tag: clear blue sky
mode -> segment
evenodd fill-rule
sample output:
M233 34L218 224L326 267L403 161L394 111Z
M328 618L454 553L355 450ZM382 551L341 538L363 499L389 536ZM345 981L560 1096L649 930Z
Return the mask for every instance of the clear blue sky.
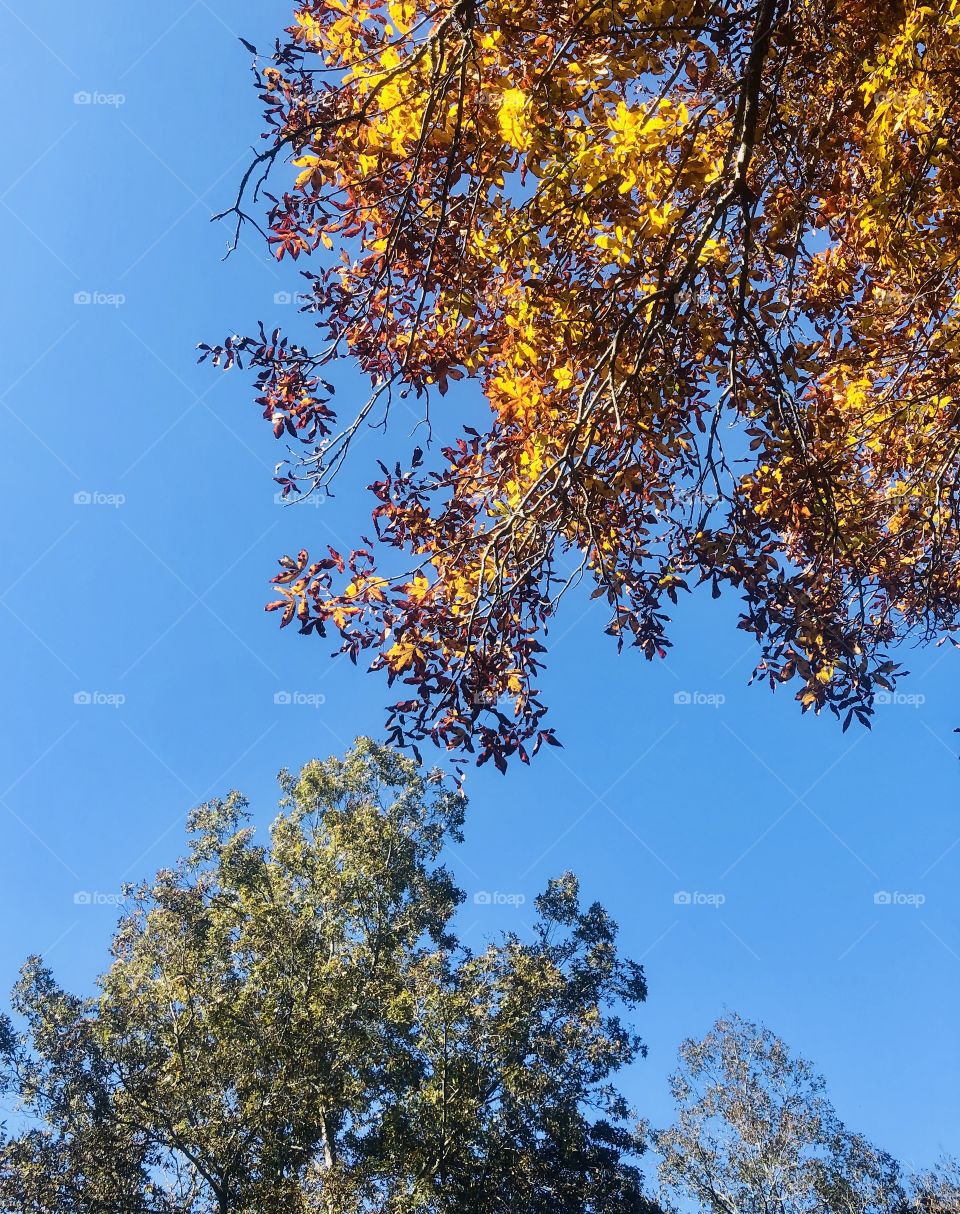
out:
M281 0L172 0L136 16L105 0L69 7L0 0L0 44L10 113L0 186L6 254L0 460L8 514L0 573L4 655L0 987L8 989L24 956L41 951L67 986L85 992L105 963L120 882L148 875L180 852L187 807L235 785L249 794L262 824L275 814L275 771L344 749L354 734L380 732L386 687L261 613L276 558L287 551L351 540L366 519L363 497L346 489L335 503L286 511L273 502L272 466L279 453L257 412L245 377L195 366L194 344L277 318L299 331L295 309L272 299L297 283L252 241L222 263L228 232L208 217L228 203L261 126L239 33L265 46L289 14ZM543 688L565 747L508 776L471 771L468 841L451 861L470 898L461 922L470 942L529 918L524 905L475 906L478 890L532 898L549 876L571 867L621 923L624 948L646 963L651 995L640 1020L651 1054L628 1078L638 1108L657 1123L669 1113L665 1079L682 1036L702 1033L725 1006L766 1022L824 1069L842 1116L904 1159L921 1164L960 1146L960 962L957 653L948 648L905 655L915 675L901 690L923 701L881 707L872 734L799 714L790 696L746 687L754 654L733 626L736 602L705 595L681 606L667 664L614 653L599 606L571 600L554 634ZM362 485L372 479L378 438L359 446L347 476ZM325 703L274 704L283 690ZM678 691L725 702L676 704ZM444 404L453 428L459 399L453 391ZM878 906L879 890L902 896Z

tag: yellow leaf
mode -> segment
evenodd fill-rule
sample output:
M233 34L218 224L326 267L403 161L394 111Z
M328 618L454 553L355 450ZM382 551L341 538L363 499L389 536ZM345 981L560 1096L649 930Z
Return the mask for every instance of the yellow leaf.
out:
M527 97L521 89L511 88L504 91L499 112L499 124L504 140L511 146L521 151L528 149L532 140L526 118Z

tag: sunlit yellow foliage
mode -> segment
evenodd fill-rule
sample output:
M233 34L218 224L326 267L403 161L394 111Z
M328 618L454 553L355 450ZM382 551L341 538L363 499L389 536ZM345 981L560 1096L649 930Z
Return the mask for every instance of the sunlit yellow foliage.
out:
M586 574L609 610L608 632L654 656L668 646L665 605L696 581L743 597L741 627L761 643L759 673L773 684L799 678L802 705L865 714L896 671L884 650L902 635L952 633L960 616L960 406L956 389L960 340L960 3L860 0L628 0L604 6L581 0L301 0L287 53L262 74L278 152L289 148L296 172L269 217L277 255L327 254L313 304L329 344L317 355L285 353L309 376L338 353L352 354L373 384L372 410L401 390L429 398L465 376L474 379L491 407L488 427L434 453L433 470L393 472L375 486L380 542L408 554L407 568L378 592L346 593L304 556L277 605L308 630L333 621L352 655L369 647L392 676L402 672L415 693L393 717L400 737L430 735L455 747L479 736L486 754L512 753L541 731L536 682L542 633L566 587ZM336 469L355 428L336 430L329 414L318 428L324 443L299 471L315 485ZM457 433L448 411L431 406L430 423L445 442ZM482 715L504 694L514 703L509 721ZM380 556L362 552L351 572L371 572Z

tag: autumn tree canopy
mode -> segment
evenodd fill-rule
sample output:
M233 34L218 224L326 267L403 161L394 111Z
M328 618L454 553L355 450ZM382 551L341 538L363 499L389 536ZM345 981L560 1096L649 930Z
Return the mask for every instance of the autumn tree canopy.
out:
M876 692L898 676L890 650L905 637L942 640L957 628L959 603L960 405L955 381L960 333L960 2L947 0L301 0L272 55L259 55L254 69L267 114L266 145L244 178L231 219L261 225L278 259L296 262L317 338L309 347L267 329L202 350L219 364L253 366L264 416L291 452L278 477L284 493L325 492L359 431L414 403L426 424L416 448L374 483L373 535L352 550L284 558L272 608L307 633L334 633L353 660L364 654L404 690L389 715L396 742L426 738L503 763L550 740L538 687L547 629L567 588L585 578L609 609L607 632L651 658L667 649L670 605L697 583L741 596L740 628L757 640L759 678L795 685L802 706L867 720ZM324 368L348 358L370 379L370 397L335 410ZM479 430L458 422L456 380L476 382L490 409Z
M286 796L267 845L256 843L238 793L193 812L190 855L136 890L114 940L113 961L93 998L81 999L64 991L37 957L25 966L13 1000L20 1027L0 1016L0 1085L19 1099L26 1127L0 1139L0 1210L46 1214L654 1214L634 1159L642 1145L613 1077L643 1050L625 1019L647 995L643 970L618 952L615 926L600 905L583 906L572 874L553 880L537 902L526 939L511 933L474 952L458 943L451 922L463 895L437 857L460 832L464 797L401 756L363 740L341 760L316 761L283 780Z

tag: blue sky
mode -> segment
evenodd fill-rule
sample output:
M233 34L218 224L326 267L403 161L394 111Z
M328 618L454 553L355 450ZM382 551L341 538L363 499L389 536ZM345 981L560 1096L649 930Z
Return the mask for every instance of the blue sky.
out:
M68 987L86 992L105 963L119 886L170 862L183 847L183 817L191 805L236 785L252 798L258 823L275 814L275 772L344 749L355 734L381 731L386 688L262 613L276 557L303 546L348 545L366 520L364 496L349 488L372 480L380 439L371 435L357 449L335 502L284 510L273 501L272 465L279 456L242 376L195 366L195 344L273 320L305 333L293 307L273 297L298 285L251 237L224 263L228 231L208 218L229 203L261 126L239 34L266 46L289 13L279 0L172 0L138 21L105 0L41 10L20 0L0 0L0 51L12 110L0 187L6 254L0 458L8 512L0 580L4 655L0 987L9 988L25 955L42 952ZM554 630L543 689L565 750L549 750L528 770L469 772L468 839L450 860L469 896L461 922L470 944L507 925L522 931L532 899L549 876L571 867L621 923L624 950L646 963L651 995L639 1021L651 1052L626 1080L635 1104L656 1123L670 1115L665 1080L682 1037L702 1033L725 1007L765 1021L824 1070L842 1116L891 1151L918 1165L960 1145L960 960L957 661L952 649L907 652L903 700L880 707L872 734L800 714L790 696L747 687L754 652L734 626L736 602L697 596L677 611L669 660L651 665L604 637L602 607L573 597ZM444 425L457 426L458 392L450 392ZM341 405L363 386L341 375ZM509 896L478 905L478 892Z

